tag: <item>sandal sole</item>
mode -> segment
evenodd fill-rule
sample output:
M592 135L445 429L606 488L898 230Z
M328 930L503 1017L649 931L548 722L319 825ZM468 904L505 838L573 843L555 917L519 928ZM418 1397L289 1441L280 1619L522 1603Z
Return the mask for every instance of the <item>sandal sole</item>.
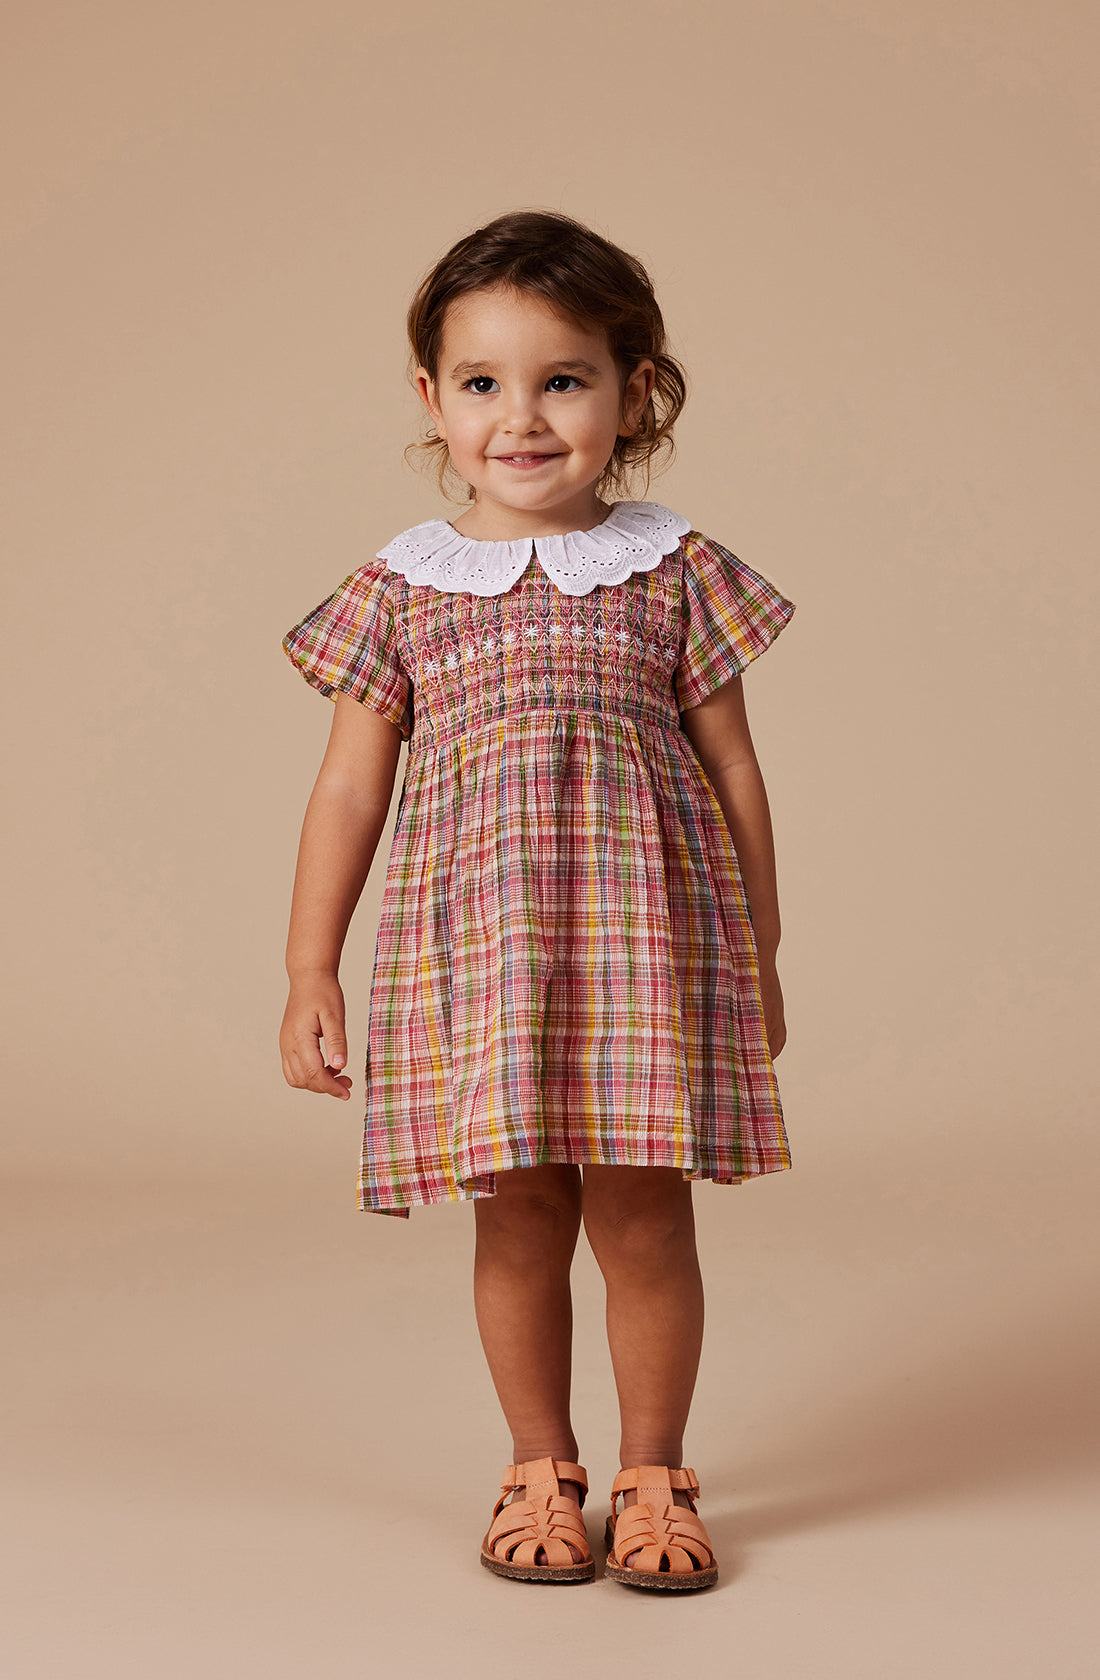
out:
M480 1555L481 1564L498 1575L508 1578L543 1584L577 1584L593 1580L595 1575L595 1560L567 1566L553 1567L546 1565L517 1565L495 1558L483 1549Z
M605 1575L621 1584L652 1590L684 1590L703 1589L715 1585L718 1578L718 1565L689 1573L645 1572L614 1564L611 1559L614 1543L614 1530L609 1517L605 1530L605 1545L609 1554L605 1564Z

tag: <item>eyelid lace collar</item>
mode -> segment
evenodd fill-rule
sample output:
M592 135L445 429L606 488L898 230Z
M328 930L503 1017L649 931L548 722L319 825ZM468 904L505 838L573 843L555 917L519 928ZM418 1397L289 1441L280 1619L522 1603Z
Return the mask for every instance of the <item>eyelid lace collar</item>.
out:
M617 585L635 572L652 570L677 547L680 537L692 529L691 522L658 503L623 501L615 503L607 519L591 530L507 541L481 540L465 537L443 518L427 520L402 532L376 554L392 571L404 574L410 584L428 584L443 592L467 592L486 597L508 592L534 556L558 588L569 595L586 595L596 584Z

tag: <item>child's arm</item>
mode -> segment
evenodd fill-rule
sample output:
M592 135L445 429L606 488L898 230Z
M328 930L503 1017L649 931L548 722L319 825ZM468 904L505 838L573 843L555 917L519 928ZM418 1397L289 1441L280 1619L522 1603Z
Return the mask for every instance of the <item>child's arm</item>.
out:
M337 975L343 943L388 816L401 742L398 727L346 694L337 693L330 739L305 814L298 854L286 955L290 992L279 1039L285 1078L293 1086L348 1099L351 1080L335 1071L347 1063L344 1002ZM330 1063L326 1065L319 1046L323 1036Z
M749 904L760 967L761 989L770 1054L775 1059L786 1040L783 999L776 969L776 955L781 933L773 833L766 791L747 720L742 680L739 675L725 683L698 706L684 711L680 722L719 800L735 848Z

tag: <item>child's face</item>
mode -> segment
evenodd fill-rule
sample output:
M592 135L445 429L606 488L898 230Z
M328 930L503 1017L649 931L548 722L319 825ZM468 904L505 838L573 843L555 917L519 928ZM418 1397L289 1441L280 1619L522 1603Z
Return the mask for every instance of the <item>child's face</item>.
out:
M632 433L653 387L654 363L642 360L624 384L602 331L590 331L563 318L541 296L509 287L462 294L447 308L437 382L420 366L416 384L457 471L472 485L481 514L476 535L503 537L587 528L599 522L607 510L595 495L595 486L612 453L617 436Z

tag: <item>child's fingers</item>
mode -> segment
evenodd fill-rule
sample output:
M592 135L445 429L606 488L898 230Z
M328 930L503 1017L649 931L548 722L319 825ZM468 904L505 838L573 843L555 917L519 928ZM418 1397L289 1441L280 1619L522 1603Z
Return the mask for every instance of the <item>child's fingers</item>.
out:
M320 1024L330 1064L336 1069L347 1064L347 1044L343 1014L331 1009L322 1008L320 1012Z
M324 1069L329 1078L328 1090L345 1100L350 1096L351 1079L334 1071L346 1065L348 1054L343 1011L322 1007L319 1013L319 1018L329 1065Z
M292 1079L291 1083L299 1088L308 1090L318 1094L330 1094L346 1101L350 1096L351 1079L345 1075L339 1074L332 1067L325 1065L319 1053L315 1063L303 1069L299 1077Z
M290 1034L283 1057L284 1076L289 1084L296 1088L309 1090L319 1094L330 1094L346 1101L350 1095L351 1079L346 1075L338 1074L335 1068L326 1065L320 1049L320 1032L316 1026L311 1029L301 1029Z

